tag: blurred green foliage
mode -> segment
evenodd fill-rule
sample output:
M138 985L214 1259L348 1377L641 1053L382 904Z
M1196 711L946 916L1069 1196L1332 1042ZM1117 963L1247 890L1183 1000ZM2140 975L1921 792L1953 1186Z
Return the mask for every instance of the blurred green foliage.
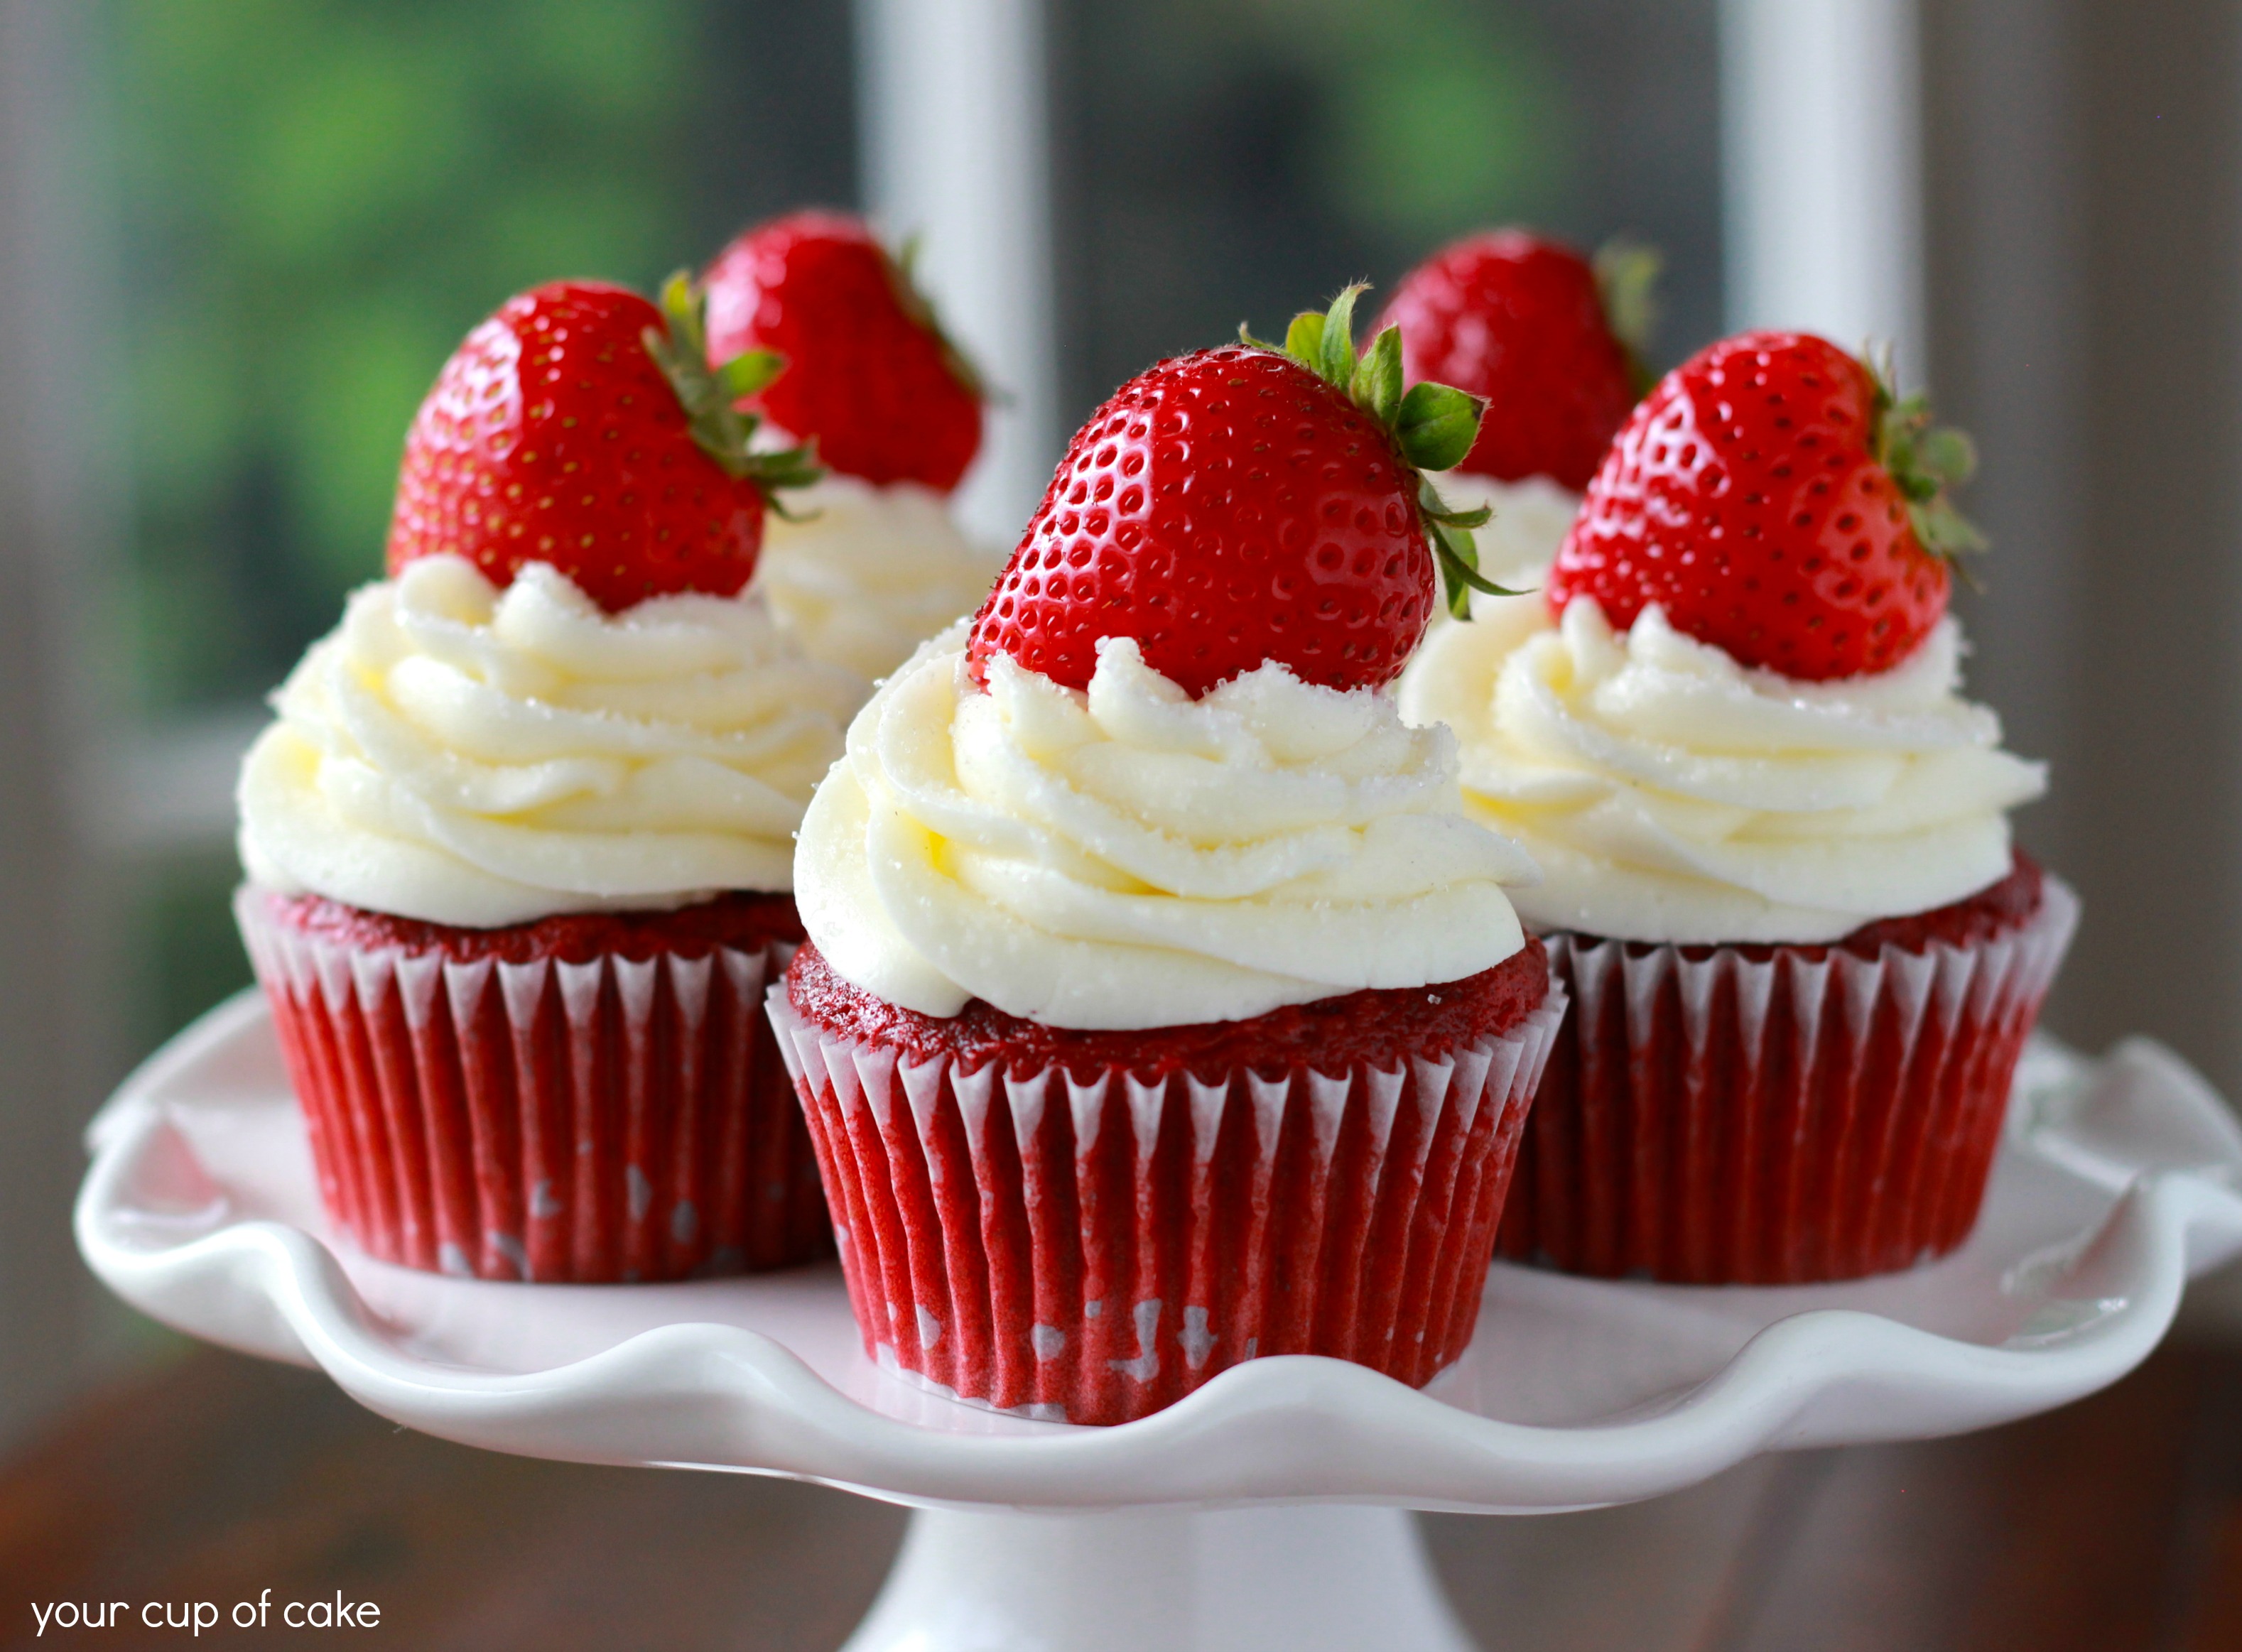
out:
M126 429L135 499L126 619L135 691L149 711L256 695L277 682L307 639L331 626L346 589L378 573L397 457L411 413L453 344L507 292L564 274L646 283L695 255L689 150L709 88L699 6L684 0L114 0L107 13L111 147L124 245Z
M1263 49L1289 52L1307 70L1319 90L1312 128L1316 176L1329 182L1341 211L1364 231L1412 250L1495 221L1543 219L1564 201L1574 168L1573 110L1558 54L1529 14L1491 0L1253 0L1246 14L1258 23Z

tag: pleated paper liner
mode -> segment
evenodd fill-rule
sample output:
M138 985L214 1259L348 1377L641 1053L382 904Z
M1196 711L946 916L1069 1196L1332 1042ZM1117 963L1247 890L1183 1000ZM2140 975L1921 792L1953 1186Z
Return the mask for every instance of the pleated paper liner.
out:
M1558 934L1546 937L1553 971L1566 981L1575 1007L1548 1060L1500 1233L1500 1254L1582 1274L1703 1284L1826 1282L1901 1269L1952 1251L1969 1236L1984 1199L2017 1061L2077 926L2077 896L2050 876L2037 909L2015 926L1966 944L1885 945L1869 958L1838 948L1775 947L1761 960L1728 946L1694 959L1679 947Z
M775 984L768 1007L816 1137L854 1310L871 1356L955 1396L1050 1420L1116 1424L1161 1409L1239 1361L1281 1354L1333 1354L1420 1386L1456 1359L1471 1338L1520 1126L1566 1003L1554 980L1545 1001L1510 1033L1387 1070L1236 1069L1212 1080L1183 1072L1150 1083L1119 1067L1005 1072L996 1060L969 1072L947 1054L916 1062L891 1045L841 1040L807 1023Z
M330 1219L367 1254L392 1263L487 1279L588 1282L667 1280L789 1265L831 1253L831 1237L811 1146L760 1002L793 949L777 940L751 950L701 941L638 959L604 952L584 961L457 961L433 951L359 945L290 925L270 894L244 886L234 906L305 1118L321 1199Z

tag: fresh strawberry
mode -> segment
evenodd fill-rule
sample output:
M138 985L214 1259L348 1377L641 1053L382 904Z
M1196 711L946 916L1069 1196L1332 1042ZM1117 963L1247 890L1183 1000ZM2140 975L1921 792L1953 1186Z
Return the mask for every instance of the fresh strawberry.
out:
M1984 543L1947 498L1975 467L1974 450L1961 431L1934 428L1923 397L1896 400L1883 374L1822 338L1758 331L1715 344L1667 376L1631 416L1594 479L1547 584L1553 612L1578 597L1594 597L1614 626L1628 627L1644 605L1656 603L1678 630L1722 648L1742 663L1814 681L1884 671L1910 655L1946 611L1950 559Z
M608 611L619 611L648 597L688 590L732 595L752 577L775 490L816 479L805 451L751 452L755 418L735 411L733 402L766 383L782 365L769 354L745 355L713 372L706 366L698 303L681 274L665 288L663 310L624 288L591 282L553 282L512 298L472 331L441 371L407 435L386 557L393 575L413 558L448 552L466 557L501 585L531 561L553 565Z
M1616 242L1591 262L1569 246L1514 228L1478 234L1453 244L1418 265L1400 282L1380 321L1400 327L1406 374L1459 386L1489 403L1475 445L1458 469L1506 481L1541 474L1577 492L1586 485L1645 383L1635 354L1651 320L1649 290L1659 260L1650 250Z
M790 367L755 399L764 413L797 439L816 442L822 464L879 485L908 479L945 492L954 487L979 449L983 391L977 374L944 335L911 278L912 246L893 258L856 217L804 211L747 231L723 250L704 276L712 362L755 348L776 351Z
M1450 513L1420 471L1450 467L1469 448L1480 413L1476 399L1446 386L1419 384L1404 394L1399 334L1387 329L1358 362L1351 334L1353 286L1324 315L1296 318L1283 349L1251 341L1164 361L1123 386L1076 435L1011 559L972 625L968 651L977 679L995 652L1071 687L1088 685L1100 638L1136 638L1148 664L1195 696L1269 659L1284 663L1306 681L1341 688L1382 685L1398 674L1430 619L1436 557L1449 579L1451 605L1463 602L1467 586L1493 590L1478 574L1470 532L1487 512Z

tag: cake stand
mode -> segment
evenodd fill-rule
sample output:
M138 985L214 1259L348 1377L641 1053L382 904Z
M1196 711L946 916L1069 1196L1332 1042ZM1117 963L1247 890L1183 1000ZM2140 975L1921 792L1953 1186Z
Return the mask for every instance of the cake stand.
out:
M1498 1265L1489 1281L1479 1335L1463 1360L1421 1393L1353 1364L1296 1355L1240 1365L1168 1410L1117 1428L1077 1428L990 1413L923 1390L863 1356L836 1267L660 1287L525 1287L426 1275L370 1261L327 1234L271 1026L259 999L245 993L184 1032L129 1081L89 1129L93 1160L76 1210L77 1241L92 1269L126 1301L182 1331L247 1353L321 1368L360 1403L399 1423L468 1445L558 1460L792 1475L916 1508L903 1554L849 1652L1367 1648L1462 1652L1471 1644L1438 1590L1406 1509L1536 1514L1641 1499L1692 1484L1762 1451L1941 1435L2004 1422L2080 1398L2133 1369L2169 1328L2188 1277L2242 1250L2242 1128L2198 1077L2158 1046L2136 1040L2093 1061L2042 1040L2027 1053L1985 1216L1961 1253L1907 1274L1837 1287L1710 1289L1584 1281Z

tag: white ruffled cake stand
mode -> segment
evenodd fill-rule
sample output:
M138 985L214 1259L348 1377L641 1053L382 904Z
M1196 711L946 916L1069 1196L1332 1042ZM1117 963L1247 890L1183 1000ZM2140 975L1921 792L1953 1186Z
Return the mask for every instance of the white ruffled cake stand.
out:
M1371 1648L1464 1652L1469 1646L1425 1562L1409 1508L1527 1515L1641 1499L1692 1484L1762 1451L1941 1435L1997 1424L2077 1400L2132 1370L2167 1330L2187 1278L2242 1251L2242 1130L2199 1078L2159 1047L2137 1040L2092 1062L2041 1040L2027 1053L1985 1216L1960 1254L1910 1273L1837 1287L1710 1289L1586 1281L1498 1264L1490 1278L1478 1336L1462 1361L1422 1393L1339 1361L1283 1356L1238 1366L1169 1410L1116 1428L1077 1428L989 1413L918 1389L863 1356L836 1267L671 1286L530 1287L449 1279L376 1263L328 1236L269 1019L248 993L186 1029L127 1082L88 1132L94 1159L77 1208L77 1241L92 1269L126 1301L179 1330L244 1352L323 1369L358 1401L397 1422L467 1445L556 1460L783 1475L916 1507L903 1553L847 1652Z

